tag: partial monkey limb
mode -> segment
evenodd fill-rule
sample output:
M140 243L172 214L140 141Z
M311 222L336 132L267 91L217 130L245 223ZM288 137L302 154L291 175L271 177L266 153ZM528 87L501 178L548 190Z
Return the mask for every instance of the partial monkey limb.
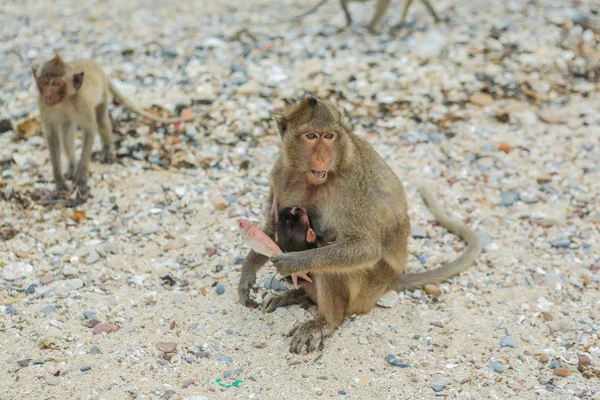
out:
M267 312L272 312L276 309L280 307L284 307L290 305L297 305L310 306L311 304L304 288L300 287L299 289L294 289L286 291L280 294L273 295L266 299L263 305L263 309Z
M323 5L329 0L321 0L318 4L304 13L296 16L290 19L289 21L292 21L297 20L314 13L315 12ZM345 0L341 0L343 1Z
M400 22L392 27L392 30L396 30L401 28L404 26L408 12L413 0L406 0L403 8ZM434 9L429 0L422 0L429 13L431 14L437 24L442 21L441 20Z
M60 137L57 126L48 124L44 124L44 135L46 139L49 150L51 162L53 170L53 174L57 192L63 192L67 190L66 184L62 175L60 152Z
M457 259L438 268L424 272L405 274L401 276L390 285L389 289L398 291L419 289L428 284L436 284L441 283L459 274L469 268L481 253L482 247L479 237L468 227L460 221L449 217L443 210L433 194L432 190L426 185L420 185L419 191L433 214L440 224L454 234L458 235L467 242L467 247Z
M375 12L371 21L368 26L369 31L373 33L380 33L377 27L381 19L385 14L392 0L376 0L376 7Z
M305 273L310 272L319 274L336 273L350 273L369 268L375 265L382 255L380 246L376 242L372 242L365 238L351 240L337 241L330 245L314 249L297 252L287 253L271 257L271 261L278 271L283 276L301 272Z
M75 135L76 131L75 128L75 124L69 122L65 122L61 127L62 131L62 139L63 148L68 160L68 167L67 172L65 175L65 179L69 180L73 180L75 176L75 166L76 162L75 153Z

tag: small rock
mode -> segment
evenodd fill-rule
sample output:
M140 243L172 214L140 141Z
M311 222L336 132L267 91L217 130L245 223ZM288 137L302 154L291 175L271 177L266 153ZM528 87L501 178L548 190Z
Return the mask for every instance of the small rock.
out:
M517 343L513 337L509 335L502 338L500 344L501 347L508 347L517 348Z
M34 359L32 363L34 364L32 365L41 365L45 364L46 360L44 359Z
M538 116L541 121L551 124L564 124L568 122L568 116L563 108L553 107L548 107L538 112Z
M263 349L267 347L267 343L265 342L261 342L254 345L254 347L258 349Z
M589 366L591 362L591 358L587 355L582 353L579 353L578 356L578 366L581 367L585 367Z
M432 296L437 297L441 295L443 293L438 285L430 284L428 284L424 286L424 288L425 292Z
M511 149L511 145L510 144L506 142L503 142L499 144L498 149L501 151L505 152L506 154L510 153Z
M539 360L541 363L545 363L544 364L549 362L549 357L547 355L543 354L541 356L540 354Z
M395 290L394 292L393 290L388 292L381 297L377 303L377 305L378 305L385 308L390 308L394 306L398 301L399 297L399 295Z
M58 308L55 306L53 305L49 305L44 307L38 311L42 314L47 315L52 314L58 311Z
M290 290L282 283L281 279L278 278L274 275L268 275L263 278L263 287L267 290L281 291L285 291Z
M89 354L94 355L99 355L104 354L98 346L94 346L89 350Z
M406 368L410 367L410 365L405 363L404 361L398 358L397 357L397 356L393 354L390 354L386 356L385 361L389 364L396 367L402 368Z
M552 360L549 367L551 369L562 368L560 361L555 359L556 360Z
M25 289L25 294L28 295L35 293L35 288L36 290L37 286L36 284L30 284L26 290Z
M94 312L88 311L84 311L86 312L83 312L84 317L86 320L95 319L96 319L96 314Z
M59 384L60 382L60 378L52 375L47 375L45 378L46 383L51 386L55 386Z
M53 273L49 272L47 272L40 278L40 282L44 285L47 285L53 281L54 279L54 277Z
M4 133L8 131L12 130L12 125L10 120L8 119L3 119L1 120L0 121L0 134Z
M554 370L554 374L561 377L566 377L570 376L571 372L570 369L566 368L557 368Z
M89 253L85 259L85 263L88 264L93 264L99 260L100 260L101 257L99 253L94 249L90 249L89 252Z
M214 358L218 361L228 365L232 363L233 361L232 357L217 353L217 354L214 355Z
M89 328L93 328L101 322L97 319L91 319L89 320L85 320L83 323L83 325Z
M10 281L26 277L33 272L33 266L29 264L22 262L14 262L4 266L2 271L2 275L4 279Z
M117 254L119 251L119 246L118 242L108 242L103 245L103 248L106 253Z
M222 295L225 291L225 289L223 285L222 284L218 284L216 287L216 291L217 295Z
M482 247L484 248L489 245L492 241L492 240L489 235L485 232L477 230L473 232L479 237Z
M160 350L165 353L170 353L175 351L177 344L174 342L158 342L156 345L156 347Z
M567 248L567 250L570 246L571 242L569 239L559 239L561 240L557 240L550 243L551 246L555 248Z
M509 191L505 192L501 192L501 201L500 205L506 207L511 206L517 201L519 197L519 193L514 191Z
M525 190L527 191L520 192L519 195L519 199L523 202L527 204L532 204L537 202L540 200L540 196L538 192L536 191L531 191Z
M7 305L6 308L6 313L9 314L16 314L17 312L17 310L14 305Z
M414 238L428 238L429 236L424 227L416 227L411 230L411 236Z
M119 327L113 324L105 323L101 323L97 325L92 329L92 333L95 334L107 333L108 334L115 332L119 330Z
M485 106L489 105L494 102L493 101L493 97L490 95L486 93L475 93L470 96L469 99L470 102L480 106Z
M430 325L440 328L443 328L444 326L442 322L440 321L432 321L431 320Z
M29 366L29 364L31 361L31 359L23 359L25 360L21 360L17 361L17 364L22 367L24 368Z
M443 378L441 375L437 374L433 376L432 375L430 386L435 392L439 392L445 389L447 385L447 383Z
M495 361L489 364L489 368L496 372L501 373L503 373L505 369L505 368L499 361Z
M232 372L228 370L225 370L223 374L224 378L229 378L232 374Z
M82 372L86 372L91 370L91 366L82 366L84 367L80 367L80 371Z
M363 344L369 344L369 340L366 338L362 336L361 335L358 339L358 343Z

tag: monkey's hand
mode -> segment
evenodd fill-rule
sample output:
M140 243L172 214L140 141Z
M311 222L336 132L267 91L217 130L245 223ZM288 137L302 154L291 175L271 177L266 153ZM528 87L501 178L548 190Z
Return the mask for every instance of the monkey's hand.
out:
M282 276L288 276L293 274L304 273L308 271L308 266L306 263L302 264L302 257L298 257L297 254L301 252L291 252L273 256L270 259L273 264L276 268L278 273Z
M254 279L247 277L246 279L240 280L238 287L238 294L240 303L246 307L251 308L257 308L258 304L250 296L250 292L255 282L255 277Z

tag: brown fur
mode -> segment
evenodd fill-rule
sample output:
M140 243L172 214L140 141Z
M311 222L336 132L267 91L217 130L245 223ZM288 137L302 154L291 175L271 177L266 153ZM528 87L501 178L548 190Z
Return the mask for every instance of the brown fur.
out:
M335 242L323 247L273 256L271 260L279 273L284 276L294 273L310 273L315 285L318 302L318 315L316 319L300 325L292 330L291 352L300 352L305 346L309 352L315 350L324 336L330 335L348 315L368 313L384 293L391 289L404 289L448 278L466 269L482 250L476 235L462 223L445 216L428 189L422 187L422 193L434 214L441 224L467 240L469 244L464 254L455 261L435 270L424 273L404 275L405 271L410 226L404 189L398 178L384 161L366 141L353 133L351 124L342 111L326 101L308 97L297 106L286 109L276 118L283 141L283 149L271 172L271 187L267 202L268 209L277 198L277 210L297 206L307 209L314 226L322 228ZM311 171L315 169L311 161L311 148L303 139L307 132L335 133L326 180L317 184L311 183ZM251 251L243 262L241 279L238 290L241 302L248 306L256 304L250 299L250 290L256 280L256 272L268 259ZM304 289L288 291L265 302L267 311L296 302L304 293ZM274 228L269 216L275 211L266 211L265 232L273 238Z

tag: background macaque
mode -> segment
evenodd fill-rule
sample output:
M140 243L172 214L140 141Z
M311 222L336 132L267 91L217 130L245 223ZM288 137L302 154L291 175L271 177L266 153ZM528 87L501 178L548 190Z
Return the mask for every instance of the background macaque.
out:
M101 68L91 61L83 60L64 62L57 52L54 58L46 62L38 69L31 67L39 94L38 102L43 132L48 144L56 188L59 193L68 190L64 179L73 180L79 193L84 196L87 192L87 178L95 134L99 132L103 146L101 162L110 163L114 161L111 120L108 111L109 96L111 92L129 109L152 120L164 123L176 122L183 119L167 119L159 118L137 108L121 95L107 78ZM76 165L74 142L77 125L83 132L83 150L78 164ZM62 175L60 152L61 143L68 159L68 167L66 175Z
M398 178L368 142L354 134L352 125L344 112L328 102L309 96L296 106L289 107L276 117L278 128L283 141L283 148L271 172L271 187L267 202L271 209L275 198L277 211L291 207L303 207L307 212L313 225L333 233L336 241L326 246L276 255L270 258L280 275L286 276L295 273L308 273L314 282L318 306L318 317L293 328L290 351L298 353L306 347L309 352L316 349L324 337L332 334L348 315L368 313L385 292L400 287L406 264L410 226L404 189ZM256 279L256 271L267 261L266 257L250 251L243 263L241 280L238 288L241 302L249 306L255 304L250 298L250 291ZM458 273L471 265L482 249L475 234L468 236L468 247L458 260L450 264L452 273ZM303 289L289 291L269 299L264 306L268 310L296 302ZM435 270L412 275L436 281L447 276L447 265ZM265 224L265 233L273 237L276 227L270 221L271 210ZM411 282L401 284L406 286L429 283L415 277ZM443 224L455 221L445 216L439 221ZM471 231L462 224L461 234ZM432 208L435 216L441 210Z
M371 20L367 28L374 33L378 33L378 26L381 19L385 14L392 0L376 0L375 11ZM369 0L340 0L340 3L346 17L346 26L350 26L352 22L352 18L348 8L348 4L353 1L356 2L365 2ZM414 0L405 0L400 22L391 29L399 29L404 25L408 11L413 1ZM427 9L438 24L441 21L434 9L429 0L422 0ZM321 0L318 4L306 12L294 18L294 19L298 19L316 12L327 0Z

